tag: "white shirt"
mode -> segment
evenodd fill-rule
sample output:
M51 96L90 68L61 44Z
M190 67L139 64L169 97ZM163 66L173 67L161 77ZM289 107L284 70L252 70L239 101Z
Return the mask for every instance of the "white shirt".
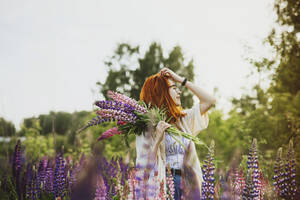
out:
M155 170L157 173L158 179L165 182L166 175L165 174L166 164L166 160L165 141L161 142L158 150L156 155L152 155L151 152L155 146L154 141L153 131L145 132L146 135L136 136L136 154L137 152L136 165L142 166L142 168L150 165L152 168L149 179L149 184L155 183ZM182 117L176 124L182 132L189 133L195 136L203 129L207 128L209 120L207 112L201 116L200 109L200 102L190 109L184 110L186 116ZM199 159L198 158L194 142L190 142L190 149L186 156L187 162L186 162L195 174L195 178L197 181L197 185L201 190L201 185L203 180L202 176L202 172ZM159 184L158 182L157 188L159 188Z
M189 140L183 137L173 135L175 136L172 137L169 133L166 133L165 138L165 145L166 161L166 165L168 165L169 163L170 168L177 169L181 169L183 166L184 157L185 151L182 145L177 142L173 137L176 137L184 146L186 148L188 147L189 141Z

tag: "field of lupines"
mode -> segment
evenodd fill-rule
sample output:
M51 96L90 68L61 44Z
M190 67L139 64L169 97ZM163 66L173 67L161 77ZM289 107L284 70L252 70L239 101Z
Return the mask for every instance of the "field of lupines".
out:
M21 147L21 143L19 140L15 147L14 155L12 157L9 166L5 166L1 163L0 192L0 198L3 199L68 199L93 199L97 200L120 199L173 199L174 191L173 179L172 174L168 170L166 182L167 190L164 194L163 183L159 189L145 183L146 176L139 173L139 167L134 167L127 164L120 158L115 158L111 160L107 160L104 158L96 157L86 158L83 154L78 162L70 157L65 157L60 152L53 158L44 157L39 162L33 163L27 163L24 153ZM276 199L300 199L300 187L296 185L295 177L296 173L295 168L295 162L293 146L293 142L290 141L288 152L284 158L282 154L283 149L279 148L274 168L274 175L272 181L267 180L264 176L263 171L259 168L259 164L256 139L254 139L249 150L246 170L239 168L230 170L226 176L216 179L219 175L214 173L216 172L214 161L214 142L211 143L206 159L203 162L202 168L204 181L202 187L202 192L193 190L192 184L186 183L183 176L182 186L185 195L181 199L241 199L245 200ZM188 169L185 169L185 174L189 174Z

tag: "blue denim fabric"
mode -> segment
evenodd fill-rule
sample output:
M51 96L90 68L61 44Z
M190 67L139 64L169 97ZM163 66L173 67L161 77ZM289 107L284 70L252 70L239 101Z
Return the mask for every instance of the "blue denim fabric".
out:
M181 200L182 191L181 188L181 177L182 176L173 174L174 185L175 187L175 192L174 196L175 200Z

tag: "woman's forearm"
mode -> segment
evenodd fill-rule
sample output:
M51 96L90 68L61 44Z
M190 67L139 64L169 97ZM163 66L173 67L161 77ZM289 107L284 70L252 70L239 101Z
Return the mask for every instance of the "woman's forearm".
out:
M199 87L197 86L193 83L189 81L187 81L185 85L193 94L197 96L201 103L200 106L200 110L201 114L203 114L209 110L214 104L215 106L216 100L213 96L209 94Z
M204 91L204 90L197 86L193 83L189 81L187 81L185 85L185 87L186 87L190 90L191 90L193 94L197 96L202 103L209 103L213 105L216 103L216 99L211 95Z

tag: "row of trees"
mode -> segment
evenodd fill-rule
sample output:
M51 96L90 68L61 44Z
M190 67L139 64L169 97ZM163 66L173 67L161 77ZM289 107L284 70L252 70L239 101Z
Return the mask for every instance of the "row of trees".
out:
M79 127L84 125L83 119L90 115L91 112L85 111L75 112L71 113L65 112L56 112L50 111L49 114L42 114L36 117L25 118L22 123L21 128L18 132L13 123L4 119L5 118L0 118L0 136L12 136L16 135L21 136L25 136L26 129L32 128L36 126L37 121L39 121L40 131L40 135L46 135L55 132L56 134L63 135L67 134L71 132L75 133L77 129L81 128Z

